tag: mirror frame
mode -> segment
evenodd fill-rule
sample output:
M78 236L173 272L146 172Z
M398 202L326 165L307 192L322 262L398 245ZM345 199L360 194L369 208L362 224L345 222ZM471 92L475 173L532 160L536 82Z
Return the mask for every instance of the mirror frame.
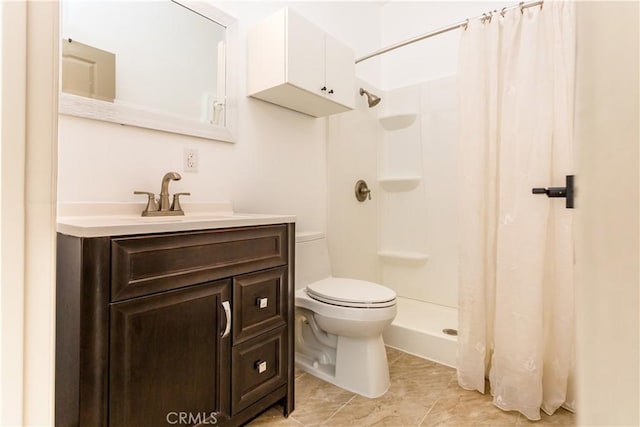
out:
M226 126L217 126L143 107L113 103L96 99L60 92L59 97L59 113L61 114L98 120L185 135L227 142L236 142L238 106L237 88L238 64L237 56L239 51L237 20L233 17L209 4L199 1L185 0L170 0L225 27L225 83L226 89L225 112Z

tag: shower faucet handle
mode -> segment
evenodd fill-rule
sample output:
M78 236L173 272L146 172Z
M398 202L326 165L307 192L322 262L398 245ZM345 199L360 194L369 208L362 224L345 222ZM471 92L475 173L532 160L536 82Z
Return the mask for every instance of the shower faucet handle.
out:
M371 201L371 191L368 187L366 181L362 180L358 180L356 183L355 189L355 193L356 199L360 202L364 202L367 198Z

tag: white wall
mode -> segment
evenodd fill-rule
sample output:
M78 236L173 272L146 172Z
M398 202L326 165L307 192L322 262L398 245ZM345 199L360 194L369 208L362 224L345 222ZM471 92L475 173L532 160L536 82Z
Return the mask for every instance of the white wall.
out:
M379 6L373 3L279 2L215 2L214 5L239 19L240 72L239 81L239 126L237 144L230 144L60 115L59 132L59 172L58 201L140 201L133 193L134 189L158 192L162 175L171 170L181 173L184 179L171 183L171 191L191 191L190 201L232 200L237 211L296 214L298 230L325 230L327 198L326 151L326 119L316 119L257 100L246 97L246 71L245 50L247 29L258 20L288 4L357 51L368 51L378 43L378 28L352 25L363 16L377 19ZM199 173L183 173L182 166L184 147L197 148L199 157Z
M1 388L0 403L0 425L21 425L23 421L22 407L23 401L24 331L24 308L25 278L24 265L25 243L25 189L24 168L26 144L25 140L26 78L26 27L27 19L26 4L17 2L3 2L0 6L0 43L2 56L0 68L0 251L0 381Z
M1 297L2 361L0 375L2 394L0 404L0 425L51 425L53 410L53 330L55 258L56 103L58 94L58 17L57 4L52 2L6 2L0 5L2 18L2 72L1 107L2 124L1 167L2 177L0 238L2 250L1 277Z
M413 2L391 1L383 5L381 26L382 46L386 46L453 24L463 21L489 11L512 5L514 2L456 1L417 1ZM386 90L402 87L456 74L460 30L453 30L382 55L381 87Z
M640 361L639 192L639 139L640 96L639 85L639 2L583 2L578 4L576 100L576 138L578 149L578 162L576 209L576 287L578 382L578 424L586 426L640 426Z

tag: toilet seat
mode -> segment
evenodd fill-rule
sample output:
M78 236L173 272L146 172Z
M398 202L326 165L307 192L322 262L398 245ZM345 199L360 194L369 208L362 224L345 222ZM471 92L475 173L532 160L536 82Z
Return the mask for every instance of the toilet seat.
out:
M306 288L307 295L311 298L321 302L344 307L361 308L380 308L392 306L396 304L396 293L392 290L378 284L361 280L329 277L309 284Z

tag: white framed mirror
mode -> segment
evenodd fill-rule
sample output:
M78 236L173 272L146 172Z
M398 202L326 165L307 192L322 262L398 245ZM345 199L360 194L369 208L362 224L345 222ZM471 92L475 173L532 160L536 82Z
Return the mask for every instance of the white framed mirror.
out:
M237 116L237 59L237 24L236 19L205 2L185 0L133 1L100 0L62 0L61 5L61 75L59 111L63 114L235 143Z

